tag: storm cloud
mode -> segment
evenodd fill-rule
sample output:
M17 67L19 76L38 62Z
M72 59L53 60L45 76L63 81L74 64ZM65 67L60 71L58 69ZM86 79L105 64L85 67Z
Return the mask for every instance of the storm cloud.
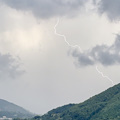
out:
M98 10L100 14L106 14L110 20L114 21L115 20L120 20L120 0L99 0L101 1L97 4L98 6Z
M8 79L13 78L11 79L15 78L20 75L24 73L24 70L20 69L20 64L18 60L11 55L9 54L1 54L0 52L0 78L3 79L10 78Z
M0 2L5 4L12 8L19 10L26 11L31 11L36 17L43 18L50 18L56 16L71 16L77 14L75 13L79 13L80 8L89 0L75 0L77 1L73 0L0 0Z
M120 35L117 35L116 39L113 45L109 46L105 45L98 45L89 50L85 51L81 53L80 51L76 49L72 50L73 51L69 53L71 53L73 57L77 59L77 62L79 66L84 66L93 65L97 63L99 63L105 66L108 66L116 64L120 64Z

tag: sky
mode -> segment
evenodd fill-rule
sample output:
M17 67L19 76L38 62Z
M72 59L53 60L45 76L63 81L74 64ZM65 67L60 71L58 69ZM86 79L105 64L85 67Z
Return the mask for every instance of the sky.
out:
M41 114L45 114L50 110L57 107L67 104L72 103L80 103L94 95L99 93L114 85L119 83L120 73L119 75L120 63L120 16L120 0L51 0L0 0L0 98L11 102L23 107L28 110L34 113Z

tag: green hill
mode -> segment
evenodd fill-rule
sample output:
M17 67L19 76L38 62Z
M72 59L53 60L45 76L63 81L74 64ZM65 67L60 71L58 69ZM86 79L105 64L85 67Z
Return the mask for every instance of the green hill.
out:
M46 114L42 116L41 115L41 120L120 120L120 84L119 84L112 87L101 93L92 97L84 102L79 104L71 104L60 107L50 111Z
M0 99L0 117L7 116L5 117L16 118L26 118L34 116L33 115L33 114L23 108L19 106L14 104L2 99Z

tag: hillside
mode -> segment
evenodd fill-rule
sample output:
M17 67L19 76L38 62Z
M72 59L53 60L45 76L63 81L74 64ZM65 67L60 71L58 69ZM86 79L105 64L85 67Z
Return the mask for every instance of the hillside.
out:
M0 99L0 117L5 116L12 118L16 118L20 117L21 118L26 118L34 116L33 115L33 114L23 108L19 106L14 104L2 99Z
M62 107L60 107L50 111L46 114L42 116L41 117L42 120L120 120L120 84L119 84L112 87L101 93L92 97L84 102L79 104L72 104L66 105Z

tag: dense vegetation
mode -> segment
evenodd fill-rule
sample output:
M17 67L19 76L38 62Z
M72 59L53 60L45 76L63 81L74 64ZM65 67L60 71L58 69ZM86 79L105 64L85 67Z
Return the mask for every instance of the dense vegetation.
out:
M42 116L37 116L32 119L39 120L120 120L120 84L117 85L107 90L89 99L82 103L78 104L72 104L66 105L50 111L46 114Z

